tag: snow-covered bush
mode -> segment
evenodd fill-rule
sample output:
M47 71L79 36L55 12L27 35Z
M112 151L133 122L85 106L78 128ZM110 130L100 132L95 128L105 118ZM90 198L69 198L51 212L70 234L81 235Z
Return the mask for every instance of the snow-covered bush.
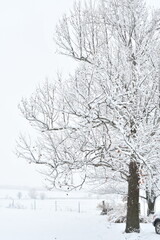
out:
M101 210L101 215L105 215L108 214L109 211L113 210L113 207L110 203L103 201L102 202L98 204L97 208Z
M26 208L23 204L17 203L11 202L13 203L10 203L7 207L7 208L14 209L26 209Z
M107 215L108 215L108 221L116 223L122 223L126 222L127 204L126 202L124 203L113 206L115 207L110 211L109 211ZM139 218L141 223L146 223L151 222L151 219L149 217L140 215L140 217Z
M146 216L142 216L141 214L140 219L140 223L148 223L152 221L150 217Z
M112 210L108 212L108 221L114 222L117 223L121 223L126 222L126 214L127 210L126 203L122 203L124 204L119 204L114 206L113 210Z

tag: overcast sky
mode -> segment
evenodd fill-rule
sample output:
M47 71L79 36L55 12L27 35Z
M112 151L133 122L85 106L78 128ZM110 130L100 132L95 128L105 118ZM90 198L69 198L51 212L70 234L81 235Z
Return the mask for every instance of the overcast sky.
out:
M73 64L72 60L55 54L56 47L53 40L53 36L56 23L63 13L67 11L72 7L74 0L0 0L0 81L1 85L0 90L0 157L0 185L15 185L42 186L43 184L41 175L35 171L35 168L30 166L23 159L17 159L14 153L15 147L15 143L20 131L24 132L27 126L24 119L21 117L17 106L22 97L29 96L34 90L39 83L44 81L46 77L52 80L55 76L57 71L67 72L71 72L73 68ZM151 4L160 7L160 0L150 0Z

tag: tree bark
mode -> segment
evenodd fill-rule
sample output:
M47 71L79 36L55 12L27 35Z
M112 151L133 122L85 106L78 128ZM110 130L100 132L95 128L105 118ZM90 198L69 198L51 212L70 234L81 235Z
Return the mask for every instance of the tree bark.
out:
M147 215L148 217L150 214L154 214L155 203L155 199L154 201L148 200L148 204Z
M155 206L156 197L153 190L151 188L151 194L147 189L146 192L146 198L148 207L147 212L147 216L151 215L149 214L154 214L154 210Z
M138 166L136 162L137 161L131 161L129 165L129 173L128 186L128 190L127 209L127 214L126 227L125 232L127 233L136 232L140 232L139 215L139 179Z

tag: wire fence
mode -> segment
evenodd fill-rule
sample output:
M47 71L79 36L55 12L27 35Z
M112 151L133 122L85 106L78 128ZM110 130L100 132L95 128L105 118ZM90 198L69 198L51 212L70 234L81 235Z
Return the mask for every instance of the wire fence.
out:
M80 213L93 212L101 213L101 209L97 206L101 205L104 200L108 202L110 202L111 206L115 206L115 204L118 204L119 200L118 198L110 201L105 199L100 199L86 198L82 199L78 198L77 199L67 198L58 198L52 199L54 198L38 199L33 199L29 198L23 199L9 198L3 199L5 198L0 198L0 209L4 208L13 209L19 209L42 210L56 212L76 212ZM140 213L143 215L147 215L147 204L145 200L141 198L140 203ZM160 211L160 199L156 202L155 209L156 211Z
M47 210L55 212L64 211L77 212L81 213L86 212L100 211L98 208L98 204L102 202L102 200L98 199L43 199L45 200L37 199L0 199L0 208L20 209L42 210Z

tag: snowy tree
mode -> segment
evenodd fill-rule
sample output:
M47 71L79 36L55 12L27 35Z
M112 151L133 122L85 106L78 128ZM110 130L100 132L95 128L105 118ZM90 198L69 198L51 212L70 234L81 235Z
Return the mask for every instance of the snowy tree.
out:
M157 174L152 174L152 178L150 181L149 176L145 179L147 180L145 182L142 178L142 185L141 190L142 188L142 194L143 192L145 193L141 195L141 198L145 199L147 203L147 213L148 217L149 215L154 213L155 211L155 204L157 199L160 195L159 179L159 175L156 173Z
M22 197L22 192L18 192L17 195L18 199L21 199Z
M72 176L78 173L80 177L79 182L76 186L81 186L95 171L100 171L107 175L108 169L118 178L126 179L128 186L128 194L126 232L139 232L139 186L142 173L151 179L153 174L159 174L160 144L160 87L159 60L160 18L158 12L148 13L145 3L141 0L103 0L88 4L75 4L70 16L65 15L57 26L55 39L59 47L59 52L81 62L74 75L65 80L59 79L53 83L46 83L37 89L30 99L23 99L20 108L23 115L37 131L37 141L33 144L30 137L29 141L22 135L17 146L19 156L26 159L30 162L44 166L46 174L51 183L57 187L73 188L75 185Z
M148 217L150 214L154 214L155 208L155 202L157 198L159 195L159 193L157 194L156 195L157 191L155 191L155 186L152 184L151 188L148 188L148 186L146 186L146 199L148 207L147 212Z
M29 193L28 191L28 196L32 199L36 199L37 197L37 193L35 189L30 189Z

